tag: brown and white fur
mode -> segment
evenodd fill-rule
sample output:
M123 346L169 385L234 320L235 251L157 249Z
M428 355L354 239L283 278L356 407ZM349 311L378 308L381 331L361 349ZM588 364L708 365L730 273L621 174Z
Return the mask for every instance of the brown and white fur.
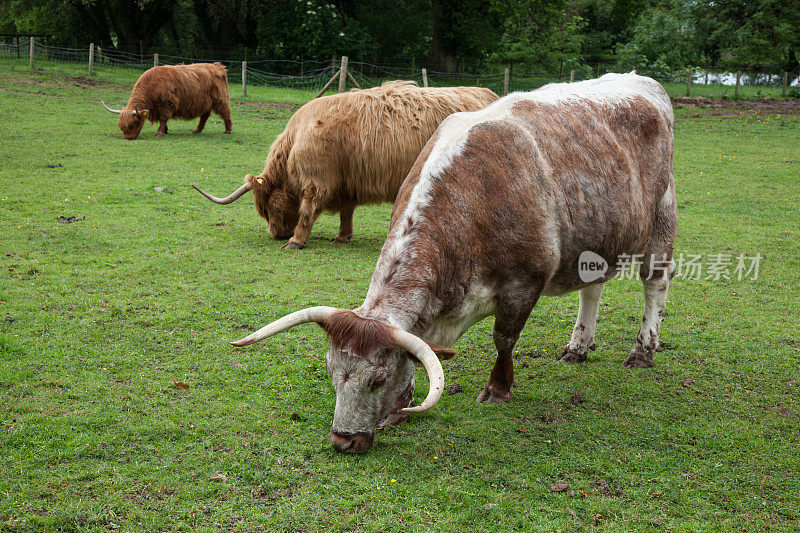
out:
M672 164L673 113L668 96L656 81L633 74L609 74L598 79L570 84L552 84L530 93L513 93L481 111L455 114L446 119L422 151L403 185L394 206L389 233L379 257L364 303L352 311L340 311L321 324L329 333L331 345L326 363L338 396L331 437L337 450L362 451L370 447L376 425L388 415L396 423L406 416L400 409L410 404L413 385L409 354L386 343L390 331L401 330L441 346L451 345L471 326L489 315L496 316L493 337L499 355L485 387L476 400L492 404L509 400L514 382L512 352L527 319L540 296L580 291L579 315L571 339L558 359L567 362L583 362L593 342L602 284L613 276L620 256L642 254L645 312L635 346L622 364L627 367L651 367L658 343L659 327L674 266L672 256L677 220ZM602 256L611 266L604 277L591 284L580 280L577 258L586 250ZM376 375L382 376L382 386L372 390Z

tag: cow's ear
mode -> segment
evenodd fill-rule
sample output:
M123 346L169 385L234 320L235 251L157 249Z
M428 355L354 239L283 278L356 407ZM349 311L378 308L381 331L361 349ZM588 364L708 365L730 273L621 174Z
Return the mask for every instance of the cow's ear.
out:
M456 351L454 350L442 347L436 344L425 341L426 343L436 355L440 360L446 360L450 359L456 355ZM413 360L415 364L420 365L422 364L414 355L407 351L408 356Z
M456 351L451 349L442 347L436 344L432 343L426 341L426 343L437 356L441 360L448 360L452 358L456 355Z

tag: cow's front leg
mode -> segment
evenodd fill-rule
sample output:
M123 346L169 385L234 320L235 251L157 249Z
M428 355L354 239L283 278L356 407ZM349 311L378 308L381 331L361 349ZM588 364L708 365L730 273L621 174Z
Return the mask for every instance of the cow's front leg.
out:
M340 211L340 226L339 231L335 238L331 241L338 243L349 243L352 237L353 231L353 222L352 222L355 206L347 206Z
M203 130L210 115L210 112L206 112L200 116L200 119L198 124L196 128L192 133L195 134L200 134Z
M167 134L168 130L167 125L167 120L160 120L160 124L155 136L159 137L164 135Z
M505 308L502 298L498 303L499 310L496 316L493 334L493 338L498 354L496 361L487 384L477 398L477 402L492 404L504 402L511 399L511 388L517 384L514 379L513 358L513 349L517 342L527 319L538 297L538 290L536 295L528 302L519 301L517 293L511 310Z
M624 361L623 366L629 368L646 368L654 365L653 355L658 347L659 331L663 313L666 303L670 280L675 268L674 262L669 258L664 269L651 279L643 279L645 302L645 310L635 347Z
M304 191L299 210L299 220L295 228L294 233L287 244L282 247L286 249L299 249L304 247L310 236L311 230L316 220L322 211L322 205L321 200L314 189L310 188Z
M594 338L601 296L604 284L598 283L583 288L579 291L580 299L578 315L571 339L556 360L571 363L586 362L588 350L595 350Z

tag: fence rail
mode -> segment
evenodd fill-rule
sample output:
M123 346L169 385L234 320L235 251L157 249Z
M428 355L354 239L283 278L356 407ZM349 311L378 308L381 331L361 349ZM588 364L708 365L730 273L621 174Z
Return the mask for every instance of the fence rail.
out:
M297 90L312 95L324 93L327 82L335 91L336 85L332 77L339 74L349 86L372 87L390 79L404 79L413 81L425 86L444 86L465 85L486 87L501 95L508 92L533 90L551 82L584 80L609 72L605 67L584 65L567 71L562 69L559 75L546 74L516 74L508 69L477 74L469 73L451 73L354 61L341 65L338 60L324 61L266 60L240 62L217 57L186 57L167 54L144 55L104 49L93 45L82 48L47 46L31 38L31 42L0 42L0 58L31 62L29 68L53 67L59 64L86 65L86 75L90 76L102 67L122 67L137 71L143 71L155 65L169 65L198 62L220 62L228 68L229 83L243 85L242 94L246 97L246 86L260 86ZM752 96L796 96L800 77L790 72L713 71L698 68L674 71L639 69L640 74L647 75L663 83L672 96L693 95L731 97Z

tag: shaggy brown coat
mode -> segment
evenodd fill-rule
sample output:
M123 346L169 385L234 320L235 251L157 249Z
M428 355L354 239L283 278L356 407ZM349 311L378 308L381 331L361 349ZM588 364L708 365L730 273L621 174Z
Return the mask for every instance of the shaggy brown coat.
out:
M306 244L313 224L322 211L340 213L341 225L334 242L348 242L352 235L352 215L357 205L394 201L401 184L422 148L444 118L455 112L481 109L498 98L490 89L469 87L421 88L411 82L389 82L379 87L323 97L307 103L296 112L270 148L264 169L259 176L247 175L246 181L252 188L257 212L268 221L271 234L278 239L291 238L286 248L301 248Z
M203 129L212 111L219 115L225 123L225 133L231 133L232 124L230 113L226 68L220 63L198 63L187 65L159 66L151 68L141 75L134 87L127 104L120 113L118 123L125 139L133 140L138 137L146 119L152 123L158 121L160 125L156 136L167 134L167 121L173 118L188 120L200 117L197 128L192 133L199 134Z

